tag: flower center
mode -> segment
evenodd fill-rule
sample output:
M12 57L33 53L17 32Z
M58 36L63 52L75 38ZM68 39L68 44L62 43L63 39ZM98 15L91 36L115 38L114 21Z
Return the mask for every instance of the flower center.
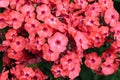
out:
M108 63L107 68L110 68L112 66L109 64Z
M91 59L91 62L94 63L95 61L95 59Z
M35 24L31 24L31 27L34 28L35 28Z
M44 26L43 31L47 31L47 27L46 29Z
M0 19L0 22L4 22L5 21L2 17L2 19Z
M18 45L20 45L20 42L18 41L15 43Z
M72 59L68 59L68 63L71 63L72 61Z
M13 22L16 22L18 20L15 18L13 18Z
M56 40L55 44L56 43L58 45L62 44L61 43L60 40Z
M111 15L111 18L114 19L116 17L113 15Z
M45 11L41 11L41 14L45 14Z

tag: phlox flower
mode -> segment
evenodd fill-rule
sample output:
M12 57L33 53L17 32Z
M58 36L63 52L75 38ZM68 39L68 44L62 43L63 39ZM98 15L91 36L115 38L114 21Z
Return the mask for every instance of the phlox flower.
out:
M85 9L88 5L88 2L85 0L74 0L76 3L77 4L79 5L81 9Z
M103 45L103 44L105 41L102 35L100 35L102 34L96 31L92 32L91 31L89 38L89 39L92 45L93 43L94 47L98 47L98 48Z
M102 57L105 61L107 57L108 58L114 59L118 58L118 53L111 47L104 52L102 54L101 59Z
M107 58L103 64L101 64L102 69L102 73L105 75L110 75L116 72L119 66L120 65L116 62L113 61L115 60L111 58Z
M119 15L117 11L113 8L110 8L105 11L104 19L106 23L113 27L114 27L114 26L118 20L119 19Z
M43 75L43 73L39 68L35 68L34 73L35 71L35 78L36 76L38 80L44 80L48 78L44 73Z
M33 40L32 41L34 42L31 42L32 47L31 45L32 49L39 50L39 52L42 48L42 46L45 42L45 39L42 37L37 37Z
M55 78L60 77L62 76L62 72L63 72L61 65L53 65L51 69L52 73L53 74Z
M94 3L92 4L87 6L87 10L85 11L85 15L88 16L96 17L100 15L101 9L99 4L98 3Z
M114 41L111 46L114 50L114 51L119 52L120 52L120 41Z
M37 14L37 19L43 21L44 21L44 20L47 16L51 15L50 12L50 10L48 6L44 4L40 6L37 6L36 10Z
M85 49L89 48L89 41L87 36L83 33L79 31L78 30L74 38L76 43L77 49L79 50L80 49L81 51L81 47L83 49Z
M109 34L109 27L107 26L100 26L100 29L99 27L98 31L103 37L104 38L108 36Z
M17 35L17 30L13 29L9 29L6 33L5 36L6 40L10 40L10 41L14 39Z
M84 19L84 23L88 31L96 31L97 30L99 25L100 25L99 20L99 18L97 17L90 16L86 16Z
M86 55L85 56L85 62L84 62L86 66L93 70L99 70L101 63L102 59L97 55L98 54L94 52Z
M22 25L23 20L24 22L24 16L20 13L16 11L12 10L13 11L9 12L7 23L8 23L10 27L13 27L13 29L17 29L21 27ZM19 20L19 18L20 18L20 19Z
M25 0L9 0L10 2L10 8L13 9L17 10L18 12L20 10L22 6L25 2Z
M98 2L103 12L107 9L109 8L113 8L113 1L111 0L98 0Z
M50 48L48 44L44 44L42 49L43 51L43 58L48 61L55 61L59 58L60 52L55 52L50 50Z
M4 8L8 7L10 1L8 0L0 0L0 8L3 7Z
M37 29L37 33L39 36L40 37L48 38L49 37L53 34L53 30L52 27L51 29L49 25L45 24L41 24Z
M110 29L114 34L115 35L113 35L115 40L120 41L120 22L117 22L114 26L114 27Z
M23 79L29 80L35 76L35 73L32 68L26 67L21 70L22 72L22 73L19 78L21 80L25 80Z
M16 60L20 60L23 54L23 52L16 52L14 49L10 48L8 50L7 48L7 53L9 58Z
M35 9L33 5L31 4L26 4L22 6L20 10L21 12L25 17L25 21L29 19L30 18L35 18L35 14L34 11Z
M66 50L66 47L68 43L68 38L63 34L59 32L56 32L54 35L49 38L48 39L48 43L50 47L50 51L51 50L55 52L62 52Z
M3 72L0 74L0 80L7 80L8 79L8 75L9 71L8 70Z
M37 19L31 18L29 18L26 22L26 24L24 26L25 30L30 34L32 33L36 34L37 33L37 29L40 25L40 23Z
M10 44L10 47L16 51L17 52L22 51L25 47L25 42L26 44L25 38L21 36L18 36L13 40L12 41Z
M75 66L76 64L80 64L80 60L78 55L77 54L73 52L72 54L72 52L68 52L68 54L64 56L60 59L60 63L61 63L63 69L65 69L72 70Z
M9 25L6 23L7 17L5 14L0 14L0 29L3 29Z

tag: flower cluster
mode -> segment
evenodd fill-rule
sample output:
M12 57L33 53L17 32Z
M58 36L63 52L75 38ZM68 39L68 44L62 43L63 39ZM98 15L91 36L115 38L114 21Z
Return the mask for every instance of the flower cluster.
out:
M7 28L8 29L4 36L5 38L0 45L0 51L4 52L3 63L4 69L0 75L0 80L9 80L7 79L14 80L44 80L48 78L46 75L41 72L38 68L32 68L27 66L30 64L35 64L44 60L52 64L51 71L55 78L60 77L67 77L73 79L79 76L81 69L81 65L85 64L89 68L98 74L103 75L109 75L115 73L118 69L119 65L119 61L120 43L120 20L118 12L114 9L114 5L112 0L73 0L75 1L67 0L0 0L0 8L4 9L4 11L0 13L0 30ZM112 45L107 50L103 51L101 55L94 51L89 53L85 50L92 48L99 48L105 44L103 43L109 43ZM9 69L5 68L9 65Z

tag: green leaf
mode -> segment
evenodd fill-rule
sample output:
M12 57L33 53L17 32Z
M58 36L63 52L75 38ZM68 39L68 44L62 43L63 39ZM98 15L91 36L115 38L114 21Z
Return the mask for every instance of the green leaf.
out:
M84 65L81 66L81 70L80 74L81 80L93 80L94 73L88 68Z
M70 2L73 2L75 0L70 0Z
M0 13L3 13L5 9L6 8L0 8Z
M0 73L2 71L3 67L3 60L2 62L3 54L5 53L1 52L0 53Z
M114 7L117 11L120 15L120 0L114 0Z
M120 0L113 0L116 2L120 2Z
M53 75L50 70L52 65L52 63L42 60L44 61L41 62L37 65L44 74L45 74L49 77L48 80L53 80L54 79Z
M7 32L9 29L8 25L7 27L3 28L5 29L0 29L0 33Z

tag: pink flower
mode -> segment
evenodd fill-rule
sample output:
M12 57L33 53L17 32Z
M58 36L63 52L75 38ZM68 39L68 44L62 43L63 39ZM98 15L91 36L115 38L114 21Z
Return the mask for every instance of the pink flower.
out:
M110 26L114 27L119 18L119 15L117 11L113 8L110 8L106 10L105 13L104 19L107 24L110 24Z
M98 31L103 37L104 38L108 36L109 34L109 27L107 26L101 26L98 30Z
M0 80L7 80L8 79L8 75L9 71L8 70L3 72L0 74Z
M6 40L13 40L17 35L17 31L14 29L10 29L6 32L5 36Z
M22 6L25 2L25 0L10 0L10 8L13 9L17 10L18 12L20 10Z
M2 59L3 63L3 65L10 65L11 63L10 64L11 59L9 58L7 53L4 53L4 55Z
M113 28L111 28L111 31L114 32L114 39L118 41L120 41L120 30L119 25L120 27L120 22L119 22L115 24Z
M81 69L80 68L80 61L79 57L76 53L72 53L68 52L68 54L61 58L60 63L62 65L62 69L65 71L68 71L66 75L67 76L71 79L73 79L79 75Z
M72 70L75 66L76 64L80 64L80 60L78 55L77 54L73 52L72 54L72 52L68 52L68 54L64 56L60 59L60 63L61 63L63 69L65 69Z
M22 25L23 20L24 22L24 16L20 13L16 11L12 10L14 11L9 12L9 14L7 22L10 26L11 27L13 27L13 29L17 29L21 27ZM20 18L20 19L19 20L19 18Z
M44 44L42 49L43 51L43 58L48 61L55 61L59 58L60 52L57 52L51 51L48 44Z
M75 64L73 69L70 70L68 76L69 78L73 80L74 79L78 76L79 76L79 74L81 70L80 65L79 64Z
M9 0L0 0L0 8L3 7L5 8L8 7L9 3Z
M87 7L88 3L86 0L74 0L76 3L77 4L81 7L79 8L85 9Z
M103 12L107 9L109 8L113 8L113 1L111 0L98 0L98 2L100 6L103 11Z
M41 24L37 29L37 33L39 36L40 37L48 38L49 37L53 34L53 30L52 27L51 29L49 25L45 24Z
M60 27L61 23L58 19L59 18L57 18L52 15L50 15L46 17L44 21L44 22L50 26L50 27L54 29L59 30L59 25ZM63 27L63 26L62 25L62 27Z
M96 31L97 30L99 25L100 25L99 20L99 18L91 16L90 18L90 16L86 16L84 19L84 23L88 31Z
M0 52L2 52L6 50L7 48L7 47L2 45L1 43L0 45Z
M39 52L42 48L42 46L45 42L45 39L42 37L37 37L33 40L32 44L31 48L32 46L32 49L39 50Z
M19 36L18 36L10 43L10 47L16 51L17 52L22 51L25 47L25 42L26 42L24 38L25 37Z
M114 59L118 58L118 53L113 49L115 48L111 47L108 49L104 52L103 52L101 57L105 60L107 59L105 58L109 58Z
M44 74L43 73L39 68L35 68L34 73L35 71L35 78L36 76L38 80L46 80L48 77Z
M0 29L3 29L9 25L6 23L7 17L5 14L0 14Z
M22 65L18 65L20 64L16 65L16 66L11 68L10 71L11 74L15 76L15 78L18 78L16 79L20 78L20 77L22 73L21 74L22 71L21 70L25 67Z
M68 38L63 34L59 32L56 32L52 37L48 38L48 42L50 47L50 51L51 50L55 52L62 52L66 50L66 47L68 43Z
M77 46L78 50L82 48L83 49L87 49L89 46L89 41L87 36L83 33L79 31L78 30L74 38Z
M20 78L24 79L28 79L26 80L33 78L35 75L35 73L32 68L26 67L22 69L23 74L20 76Z
M99 70L100 65L102 60L101 59L97 54L98 53L92 52L94 53L87 54L85 57L85 62L84 62L86 66L93 70Z
M85 11L85 15L88 16L95 17L99 16L99 15L101 11L100 5L98 3L94 3L90 5L89 5L87 10Z
M7 48L7 53L9 58L16 60L20 60L23 54L23 52L18 52L14 51L14 49L9 48L8 50Z
M114 50L116 52L120 52L120 41L114 41L111 46Z
M22 6L20 10L21 12L25 17L25 21L30 18L35 18L35 14L34 11L35 9L33 5L26 4Z
M102 34L96 31L92 32L91 31L89 38L89 39L92 45L93 43L94 47L98 47L98 48L103 45L104 41L105 41L102 35L100 35Z
M32 33L36 34L37 29L40 25L40 23L37 19L31 18L30 18L25 22L27 22L24 26L26 31L30 34Z
M50 12L50 8L46 5L44 4L40 6L37 6L36 10L37 14L37 19L43 21L45 21L43 20L51 14Z
M68 14L67 9L68 11L68 7L69 3L68 5L69 1L67 0L62 1L64 2L58 1L56 1L56 5L57 4L54 8L57 8L57 13L61 13L58 15L63 14Z
M53 74L55 78L60 77L62 76L62 72L63 72L61 65L53 65L51 69L52 73Z
M102 73L105 75L110 75L116 72L119 66L119 64L115 62L114 64L114 59L111 58L107 58L103 64L101 65L102 69Z

